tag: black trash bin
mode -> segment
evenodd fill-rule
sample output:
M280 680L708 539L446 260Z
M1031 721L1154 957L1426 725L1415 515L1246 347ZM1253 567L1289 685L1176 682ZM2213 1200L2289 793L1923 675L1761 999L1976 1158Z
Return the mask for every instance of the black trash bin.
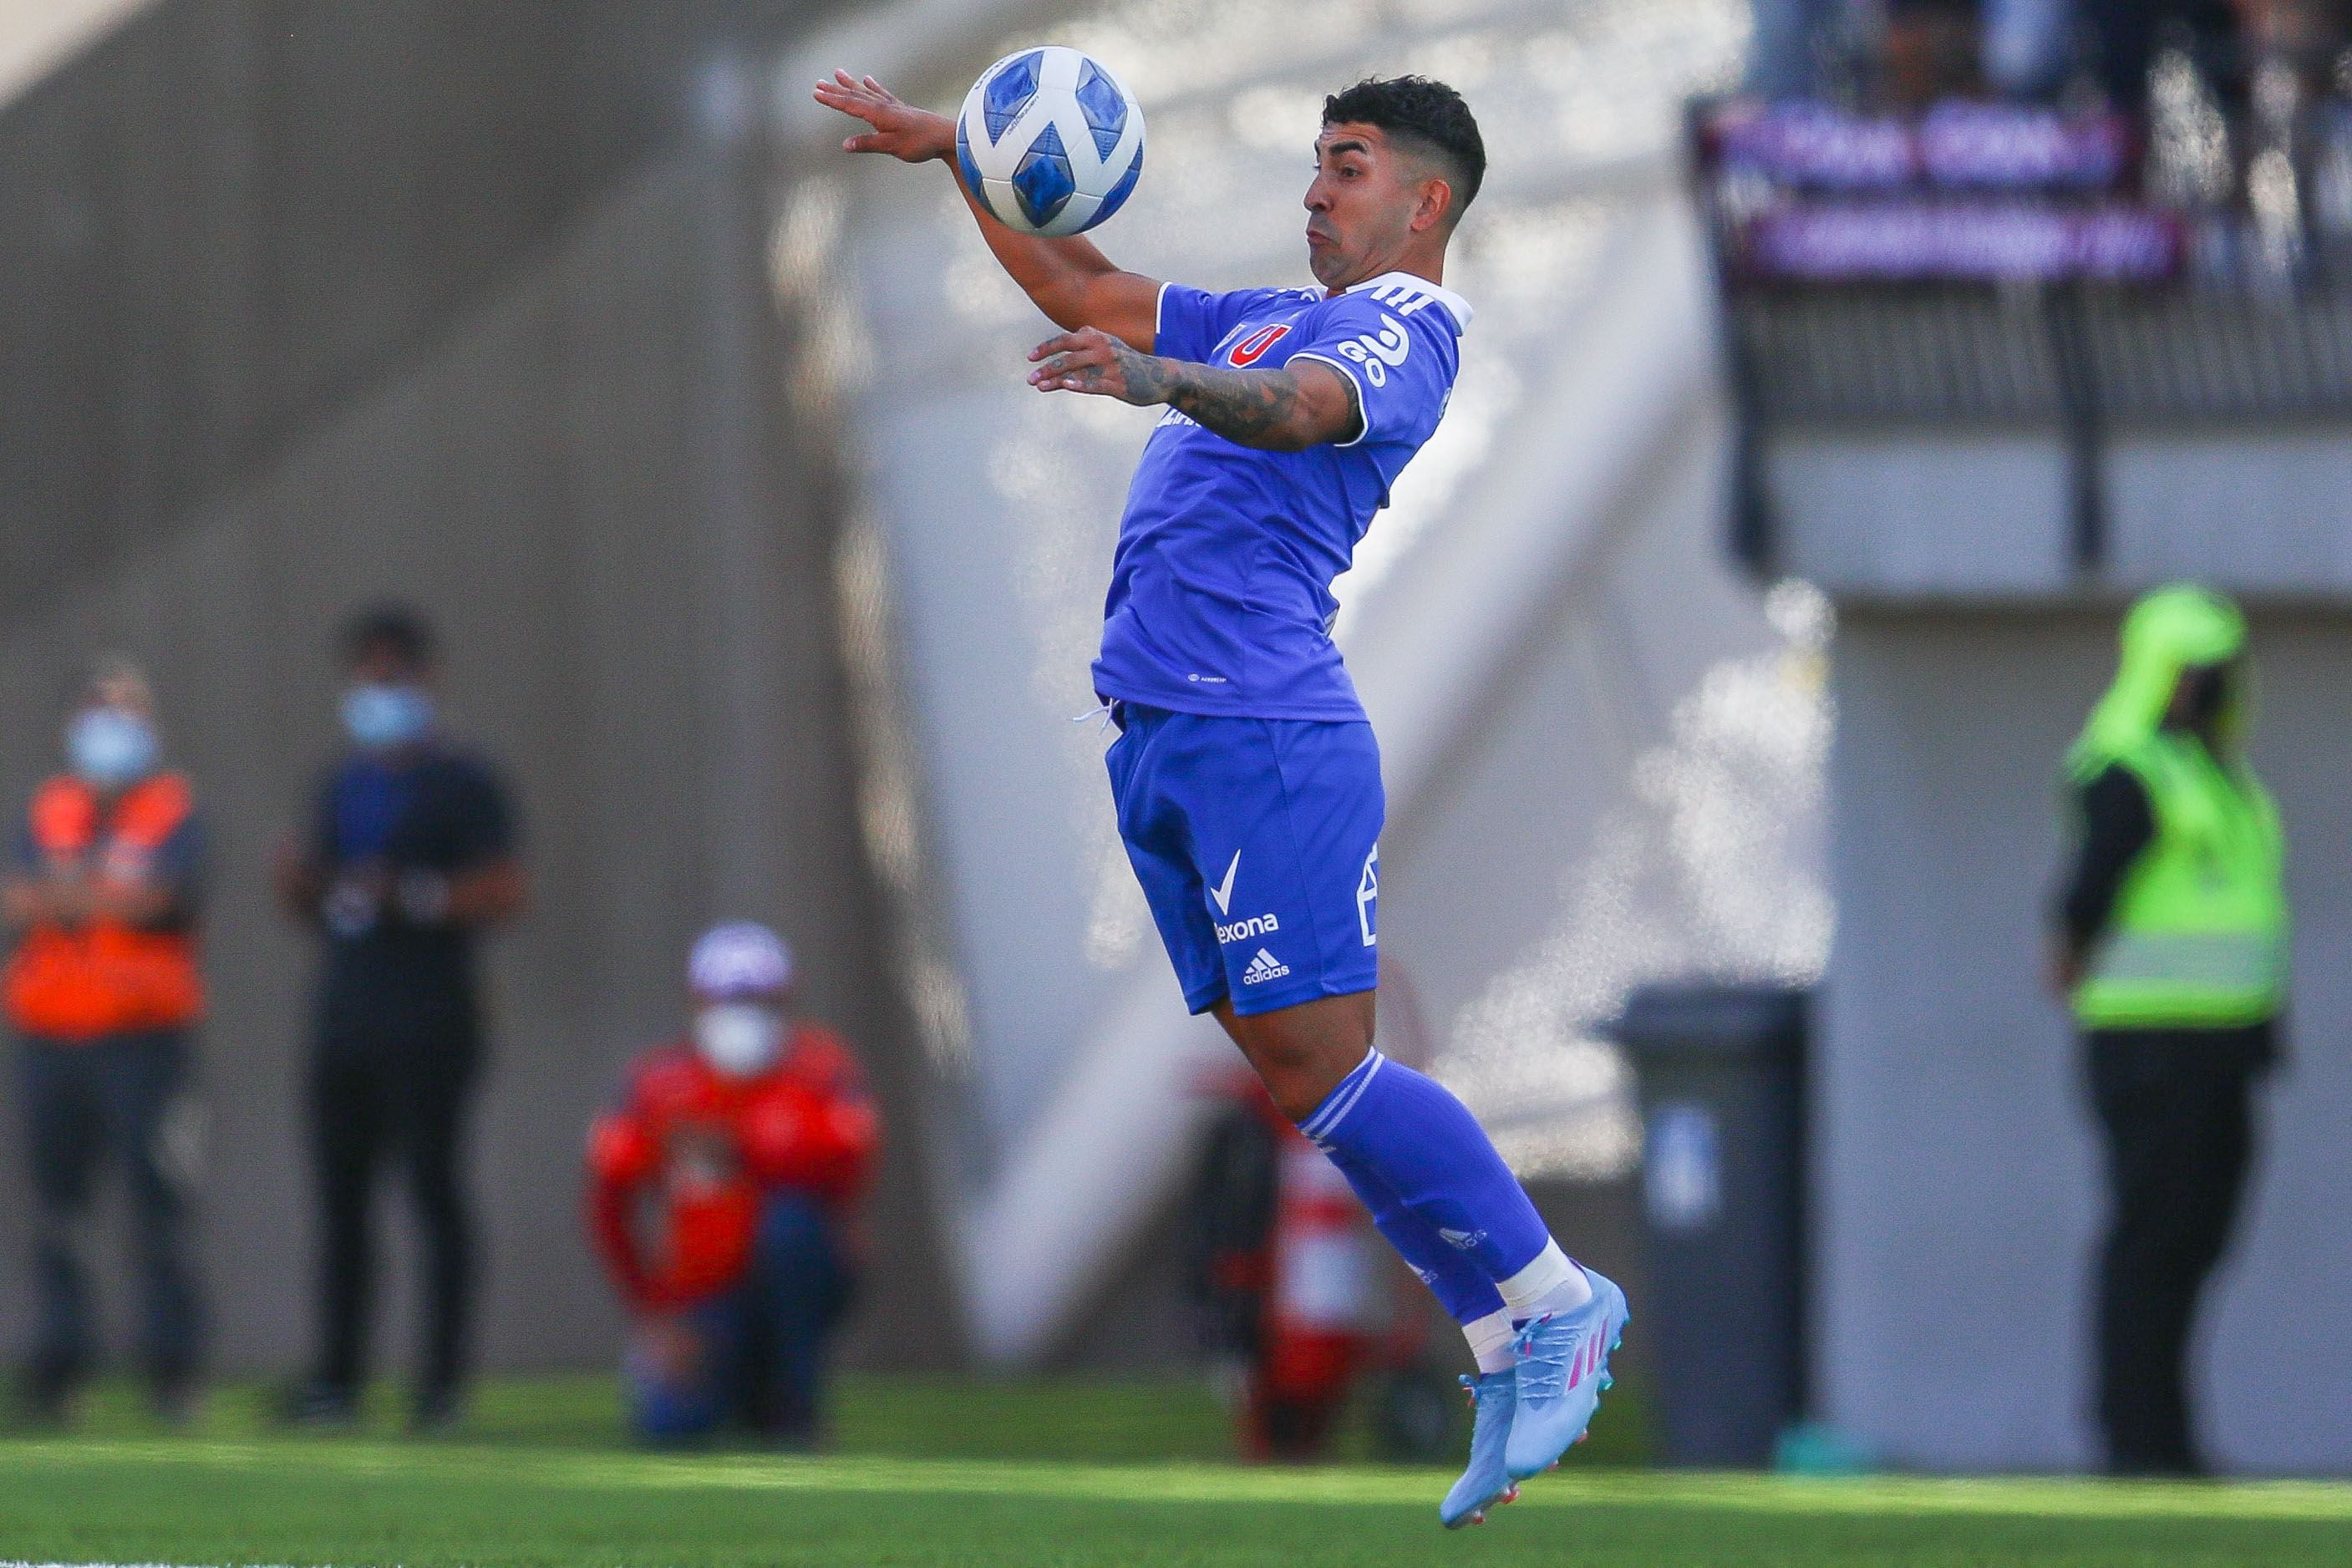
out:
M1634 1303L1635 1320L1657 1373L1664 1460L1681 1466L1760 1467L1770 1465L1780 1433L1804 1415L1807 1393L1803 1285L1804 1089L1807 998L1803 991L1761 987L1679 985L1645 988L1633 995L1612 1032L1629 1052L1638 1075L1644 1124L1643 1196L1650 1254L1649 1301Z

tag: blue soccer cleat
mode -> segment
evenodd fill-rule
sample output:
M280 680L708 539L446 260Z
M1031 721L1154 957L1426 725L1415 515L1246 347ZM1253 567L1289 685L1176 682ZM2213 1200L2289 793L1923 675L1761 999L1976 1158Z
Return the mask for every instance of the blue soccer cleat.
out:
M1623 1292L1614 1282L1589 1270L1583 1271L1593 1291L1592 1300L1573 1312L1542 1316L1527 1324L1517 1343L1516 1406L1505 1450L1505 1467L1510 1478L1520 1480L1550 1469L1585 1434L1601 1395L1612 1384L1607 1357L1619 1345L1629 1314Z
M1441 1521L1448 1530L1483 1522L1489 1508L1514 1500L1518 1490L1505 1468L1505 1448L1512 1425L1517 1398L1517 1375L1516 1368L1462 1379L1475 1411L1468 1466L1440 1505Z

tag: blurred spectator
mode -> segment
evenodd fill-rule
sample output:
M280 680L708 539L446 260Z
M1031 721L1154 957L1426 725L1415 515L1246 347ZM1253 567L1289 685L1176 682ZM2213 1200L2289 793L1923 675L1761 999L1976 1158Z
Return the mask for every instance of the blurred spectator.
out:
M1891 0L1887 5L1884 51L1886 98L1894 106L1918 110L1944 98L1973 93L1981 88L1980 67L1984 14L1975 0Z
M1916 109L1943 98L1987 90L2013 99L2047 100L2078 70L2089 70L2116 107L2135 111L2147 102L2150 69L2162 49L2178 49L2237 104L2254 69L2265 61L2282 63L2316 89L2347 43L2352 9L2346 0L1753 0L1754 26L1745 89L1767 99L1842 97L1855 85L1840 76L1875 76L1882 103Z
M1747 91L1774 100L1819 96L1824 89L1824 54L1835 47L1838 34L1850 25L1855 0L1754 0L1752 34L1746 83Z
M2098 78L2111 103L2135 112L2147 105L2151 65L2168 40L2193 59L2200 68L2230 95L2231 85L2242 78L2238 47L2241 12L2263 0L2074 0L2092 39Z
M76 695L63 731L68 768L35 791L0 895L13 951L4 982L8 1019L19 1038L27 1159L35 1199L36 1341L22 1374L25 1413L39 1422L58 1421L93 1365L93 1312L80 1252L96 1175L110 1153L125 1168L142 1300L139 1333L151 1396L160 1415L178 1420L194 1395L200 1343L199 1307L188 1234L197 1129L187 1092L193 1030L205 1007L195 940L201 840L188 779L163 768L154 704L143 674L126 659L102 659Z
M694 946L688 970L694 1011L688 1037L649 1051L631 1070L623 1106L597 1121L589 1147L592 1236L636 1322L624 1368L632 1422L647 1442L678 1443L737 1425L781 1447L812 1447L819 1433L827 1343L853 1293L855 1208L868 1185L880 1132L854 1057L830 1030L793 1016L793 967L788 949L767 927L740 922L714 927Z
M1916 107L1984 84L2012 99L2044 99L2054 93L2069 71L2075 0L1755 0L1748 91L1772 99L1834 95L1833 68L1871 47L1880 55L1887 99Z
M1989 86L2007 99L2041 101L2054 97L2076 63L2074 44L2076 0L1989 0L1984 11L1980 42L1981 70Z
M457 1420L467 1371L474 1262L472 1232L462 1179L463 1131L483 1051L474 956L478 933L518 914L526 894L509 798L490 767L450 738L438 717L434 640L425 622L405 607L385 604L358 615L341 639L349 681L341 709L352 747L325 776L308 836L280 853L277 884L287 910L320 933L325 944L308 1093L322 1239L319 1277L320 1339L312 1379L296 1394L289 1415L303 1423L339 1425L353 1419L364 1373L373 1286L369 1227L378 1168L396 1157L402 1166L423 1242L426 1314L411 1417L419 1429L442 1429Z
M2080 850L2058 905L2053 984L2068 999L2085 1038L2091 1092L2105 1137L2113 1203L2099 1274L2097 1406L2112 1468L2124 1474L2200 1473L2184 1384L2184 1356L2198 1296L2227 1243L2252 1152L2251 1088L2273 1062L2284 997L2288 923L2279 817L2244 756L2247 670L2244 622L2233 604L2196 588L2171 588L2147 597L2125 621L2118 674L2067 759L2080 815Z

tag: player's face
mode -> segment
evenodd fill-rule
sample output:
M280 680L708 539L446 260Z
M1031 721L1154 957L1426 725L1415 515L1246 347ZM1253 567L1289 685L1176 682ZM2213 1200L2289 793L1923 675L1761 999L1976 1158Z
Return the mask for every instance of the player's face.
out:
M1344 288L1395 267L1426 229L1432 195L1427 170L1398 150L1379 127L1345 122L1325 126L1316 143L1316 173L1305 197L1310 269L1326 288Z

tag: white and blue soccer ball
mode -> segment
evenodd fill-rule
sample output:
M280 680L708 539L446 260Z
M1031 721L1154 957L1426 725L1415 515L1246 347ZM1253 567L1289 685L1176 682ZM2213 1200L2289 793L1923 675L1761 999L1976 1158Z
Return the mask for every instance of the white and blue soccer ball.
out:
M976 198L1006 225L1022 232L1055 237L1076 235L1106 220L1122 205L1135 188L1143 162L1145 131L1142 107L1106 66L1074 49L1049 46L1018 51L990 66L968 93L958 119L957 149L959 173Z

